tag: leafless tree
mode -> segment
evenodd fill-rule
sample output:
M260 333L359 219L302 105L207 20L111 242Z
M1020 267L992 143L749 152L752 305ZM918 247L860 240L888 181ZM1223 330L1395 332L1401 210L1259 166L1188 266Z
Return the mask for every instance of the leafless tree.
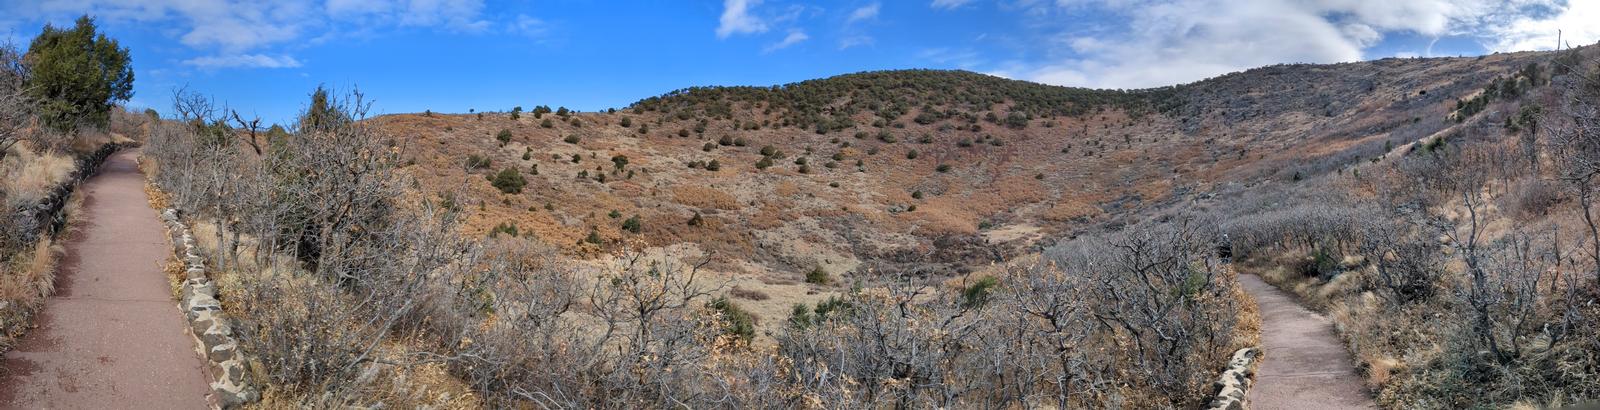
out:
M1586 62L1577 67L1558 67L1558 71L1564 71L1569 74L1556 77L1552 83L1557 89L1556 94L1560 97L1555 107L1546 111L1545 119L1539 125L1557 147L1560 173L1559 177L1571 187L1587 228L1589 248L1588 252L1593 264L1592 268L1596 281L1600 283L1600 216L1595 215L1595 202L1598 194L1595 180L1600 176L1600 68L1591 69L1593 62Z
M26 72L21 60L21 55L14 45L8 42L0 45L0 160L4 159L10 149L19 139L23 130L27 127L29 120L29 105L25 98L24 89Z

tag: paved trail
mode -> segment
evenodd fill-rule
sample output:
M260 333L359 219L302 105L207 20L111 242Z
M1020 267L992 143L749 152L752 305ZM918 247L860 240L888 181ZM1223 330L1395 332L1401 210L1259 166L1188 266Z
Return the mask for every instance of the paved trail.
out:
M1268 410L1286 409L1303 410L1344 409L1372 409L1376 406L1353 367L1355 362L1335 334L1332 325L1326 318L1299 305L1291 296L1253 275L1240 275L1240 282L1258 304L1262 318L1262 341L1264 356L1256 374L1256 383L1249 389L1247 400L1253 409Z
M202 365L161 268L172 252L156 212L148 207L141 174L135 164L136 151L126 149L108 158L99 173L81 187L85 195L82 222L66 241L67 251L58 274L56 295L48 299L36 320L36 325L0 363L0 408L55 409L124 408L207 409L208 382Z

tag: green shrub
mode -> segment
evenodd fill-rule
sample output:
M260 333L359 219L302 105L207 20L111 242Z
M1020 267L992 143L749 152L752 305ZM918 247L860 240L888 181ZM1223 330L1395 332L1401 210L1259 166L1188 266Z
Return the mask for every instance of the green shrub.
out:
M946 173L950 171L952 167L950 165L946 164L940 164L936 167L936 171L942 173Z
M108 124L110 110L117 102L129 100L133 95L134 74L128 49L121 46L118 41L96 32L94 20L85 15L78 18L72 28L58 28L47 23L40 34L34 38L22 60L28 74L26 85L23 89L29 99L33 101L39 118L45 126L63 132L74 130L81 123L102 127Z
M724 324L724 334L732 336L737 340L744 343L749 343L755 336L755 321L753 316L725 296L721 296L708 303L708 307L718 312Z
M634 215L622 222L621 228L626 231L637 234L642 230L641 220L639 215Z
M820 266L816 266L814 269L806 273L805 278L805 282L808 283L820 285L827 285L831 280L830 275Z
M963 307L970 308L980 307L987 303L993 291L998 285L998 280L992 276L985 276L962 290L962 303Z
M720 171L720 164L718 160L714 159L705 164L705 169L711 171Z
M513 136L509 129L503 129L497 133L495 137L497 141L499 141L501 146L503 146L510 142Z
M492 164L492 159L475 154L470 154L465 161L465 166L470 169L480 169L489 168Z
M521 192L523 187L526 185L526 181L522 175L514 168L506 168L489 178L491 185L498 189L503 193L510 194L516 194Z
M491 229L488 235L490 238L496 237L500 234L506 234L512 237L517 237L519 234L518 229L514 222L508 223L502 222Z
M906 153L906 158L912 160L917 159L919 156L919 152L916 150L911 150Z
M550 118L545 118L540 122L540 126L543 128L553 128L553 122Z

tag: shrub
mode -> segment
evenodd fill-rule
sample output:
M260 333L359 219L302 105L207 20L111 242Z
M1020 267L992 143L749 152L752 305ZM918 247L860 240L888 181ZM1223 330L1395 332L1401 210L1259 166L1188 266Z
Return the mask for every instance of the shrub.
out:
M950 171L951 170L951 166L947 164L940 164L936 167L936 171L942 173L946 173Z
M492 164L492 159L475 154L470 154L465 161L465 166L470 169L482 169L490 167Z
M773 165L773 162L770 157L765 157L757 161L755 165L757 169L761 169L763 170Z
M126 101L132 97L134 76L128 49L120 46L118 41L97 33L93 19L85 15L78 18L72 28L58 28L47 23L40 34L34 38L23 60L29 74L24 92L35 104L36 114L45 125L58 131L71 131L81 123L102 127L108 124L110 108L119 101Z
M503 146L510 142L513 136L509 129L503 129L497 133L495 137L497 141L499 141L500 145Z
M545 128L553 128L553 121L548 118L544 118L540 123L540 127Z
M622 127L627 128L631 128L632 126L632 121L630 117L622 117L619 123Z
M702 216L699 212L695 212L691 218L687 222L687 226L701 226L705 223Z
M887 131L882 131L878 133L877 138L881 141L887 143L895 143L899 140L892 134Z
M918 190L919 191L914 191L910 196L914 199L921 199L925 196L924 195L922 191Z
M526 181L515 168L506 168L490 178L491 185L498 189L503 193L510 194L516 194L521 192L523 187L526 185Z
M820 285L827 285L831 280L830 276L820 265L805 274L805 282L808 283Z
M911 150L907 152L906 157L908 159L913 160L918 158L919 154L917 150Z
M618 154L620 155L614 155L611 159L614 165L614 169L617 171L622 171L629 163L629 159L627 156Z
M622 222L621 228L625 231L636 234L642 230L641 220L639 215L634 215Z
M500 234L505 234L514 237L520 236L519 235L518 229L514 222L507 223L503 222L491 229L488 235L490 238L496 237Z
M705 168L710 171L720 171L720 164L718 160L714 159L705 164Z
M974 308L981 307L988 302L991 294L998 285L998 279L992 276L985 276L962 290L962 305L967 308Z
M732 336L737 340L746 344L753 340L755 333L755 321L753 315L743 309L738 305L730 300L725 295L712 300L707 306L718 313L723 324L723 333Z

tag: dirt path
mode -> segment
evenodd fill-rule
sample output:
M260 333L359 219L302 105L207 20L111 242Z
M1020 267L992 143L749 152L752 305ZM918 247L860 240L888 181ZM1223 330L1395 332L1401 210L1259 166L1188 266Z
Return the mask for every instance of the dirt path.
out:
M36 320L36 325L0 363L0 408L151 408L174 409L208 408L208 384L200 359L189 336L161 266L172 252L156 212L148 207L142 177L135 164L136 151L126 150L110 156L100 171L80 188L85 192L81 222L65 241L67 249L58 274L56 295L48 299Z
M1264 356L1256 374L1256 382L1248 392L1247 401L1253 409L1270 410L1372 409L1376 406L1354 369L1354 360L1334 333L1332 325L1326 318L1301 306L1288 294L1266 283L1256 275L1239 275L1241 283L1258 304L1262 317L1262 341Z

